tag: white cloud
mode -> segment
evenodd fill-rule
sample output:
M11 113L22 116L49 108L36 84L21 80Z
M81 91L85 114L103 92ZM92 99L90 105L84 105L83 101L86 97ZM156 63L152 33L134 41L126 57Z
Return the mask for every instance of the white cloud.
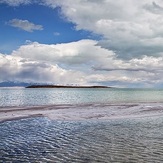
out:
M60 7L63 17L75 24L76 30L87 30L103 36L100 41L88 40L82 40L75 42L54 45L40 44L37 42L29 42L25 45L23 45L12 53L9 60L9 56L1 56L0 65L3 65L0 73L7 74L3 79L38 81L45 82L45 79L57 83L64 83L69 84L73 83L86 84L103 84L125 86L137 85L142 86L146 85L154 86L163 83L163 27L162 29L163 23L162 19L163 13L163 0L143 0L139 1L133 0L80 0L42 0L41 3L52 8ZM31 1L25 1L13 1L17 5L24 4ZM3 1L0 3L5 2L13 6L12 1ZM20 27L25 28L23 25L19 25ZM29 28L27 31L34 30Z
M60 34L61 33L57 32L52 33L55 35L53 36L60 36Z
M0 4L3 3L5 3L11 6L17 6L21 5L30 4L31 2L31 0L0 0Z
M28 0L24 0L10 1L4 0L0 3L5 3L12 4L12 2L18 5L20 4L33 3L42 4L55 9L58 5L61 9L62 15L69 21L74 23L77 30L88 30L96 34L102 35L103 39L98 43L103 47L115 52L119 58L131 59L133 57L140 57L144 55L153 56L159 56L163 49L162 42L163 44L163 30L162 26L163 22L162 20L163 12L163 0L143 0L139 1L133 0L117 0L119 1L111 0L75 0L47 0L37 1L39 0L32 1Z
M76 24L76 29L78 30L82 29L87 30L102 35L104 39L99 42L100 45L106 48L115 52L119 57L127 59L131 59L133 57L140 57L143 55L153 55L158 56L163 50L162 44L163 40L162 16L163 16L163 0L143 0L139 1L133 0L117 0L119 1L111 0L100 0L102 1L94 0L79 0L75 1L71 0L61 0L63 1L55 0L57 1L49 0L44 0L44 4L53 8L60 5L62 13L66 19ZM159 38L159 42L154 42Z
M163 7L159 5L155 2L153 0L152 4L146 4L144 7L145 9L151 11L149 12L153 12L155 14L163 14Z
M8 20L7 24L13 27L15 27L23 30L29 32L33 32L35 30L43 30L43 26L41 25L37 25L33 23L28 21L28 20L13 19L9 21Z
M62 84L75 83L84 84L83 78L83 74L80 72L75 71L71 70L67 70L63 69L56 64L51 64L39 61L24 59L20 57L17 57L9 55L5 56L7 55L0 54L0 70L1 68L0 74L1 78L0 80L1 82L6 81L25 82L30 82L39 83L37 82L44 83L49 83ZM71 79L70 77L71 75Z
M81 40L81 41L62 44L53 44L49 45L45 44L40 44L36 42L30 42L16 50L10 55L0 55L0 70L1 81L15 81L48 83L63 84L73 84L86 85L105 84L115 86L126 86L126 84L131 86L137 85L141 86L148 85L153 86L157 84L163 83L163 57L156 57L144 56L140 58L134 58L130 60L126 60L118 59L115 53L98 45L96 41L92 40Z
M76 30L83 29L88 30L93 32L97 34L103 35L107 42L101 42L102 45L111 50L117 51L118 55L127 55L124 53L131 53L135 54L140 55L148 54L149 52L146 47L147 42L148 43L149 38L152 40L158 37L158 35L162 34L163 30L161 27L162 23L163 9L163 0L143 0L139 1L133 0L120 0L116 1L112 0L100 0L102 1L94 0L95 1L89 0L61 0L63 1L57 0L44 0L40 1L32 1L31 3L36 3L40 4L41 3L50 7L56 8L56 6L60 6L63 15L70 21L76 24ZM14 1L4 0L0 3L5 3L12 4L12 2L18 5L22 3L23 4L30 3L31 0L16 0ZM157 53L158 52L163 49L159 45L159 49L155 49ZM136 51L137 47L136 45L140 46L139 51ZM154 48L155 44L151 47L151 51L153 47Z
M48 44L40 44L36 42L30 43L26 45L22 46L17 50L13 51L12 55L16 56L20 56L24 58L31 58L37 60L53 62L55 62L58 64L64 64L72 66L84 65L83 67L90 64L91 62L98 61L98 63L101 59L106 58L112 57L114 54L113 52L96 45L98 41L90 40L80 40L80 41L68 43L56 44L46 45Z

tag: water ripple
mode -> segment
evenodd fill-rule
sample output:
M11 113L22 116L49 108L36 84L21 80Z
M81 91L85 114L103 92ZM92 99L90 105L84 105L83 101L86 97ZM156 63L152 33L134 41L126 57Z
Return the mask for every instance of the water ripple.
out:
M0 123L0 162L54 162L58 163L77 162L81 163L88 162L100 162L104 163L111 162L149 162L163 162L163 119L158 117L153 118L137 119L109 120L111 121L81 121L75 122L51 121L46 118L33 118Z

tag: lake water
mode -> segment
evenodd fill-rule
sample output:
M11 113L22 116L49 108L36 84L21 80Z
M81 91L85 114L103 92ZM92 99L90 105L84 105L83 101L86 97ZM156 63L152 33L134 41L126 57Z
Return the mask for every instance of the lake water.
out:
M104 163L117 162L144 163L163 162L163 90L145 89L34 89L14 88L10 89L6 88L0 88L0 109L5 107L18 106L51 105L62 104L71 104L72 106L76 104L82 104L80 107L76 106L76 109L81 109L87 105L85 104L96 104L90 107L96 106L95 112L103 108L109 109L113 112L120 114L124 112L127 116L124 118L105 120L93 120L63 121L52 120L42 117L22 119L20 120L7 121L0 124L0 162L23 162L36 162L75 163ZM140 116L149 111L150 116ZM136 113L139 116L135 117L130 116ZM157 112L157 116L154 114Z
M68 88L70 89L35 89L15 88L0 88L0 107L11 106L26 106L41 105L62 104L78 104L97 103L101 103L105 104L112 103L130 103L137 102L135 103L144 102L163 102L163 89L159 90L153 89L115 89L111 88L111 89L74 89Z

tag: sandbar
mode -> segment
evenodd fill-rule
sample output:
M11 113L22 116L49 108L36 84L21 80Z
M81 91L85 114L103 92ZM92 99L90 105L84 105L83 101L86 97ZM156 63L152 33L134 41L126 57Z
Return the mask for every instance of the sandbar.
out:
M0 110L0 122L8 121L18 119L22 119L32 117L46 117L52 120L65 121L87 120L105 120L123 118L140 118L145 117L162 116L163 114L163 103L152 103L150 104L118 104L120 105L114 104L80 104L72 105L68 104L62 105L56 105L38 106L16 107L1 107Z

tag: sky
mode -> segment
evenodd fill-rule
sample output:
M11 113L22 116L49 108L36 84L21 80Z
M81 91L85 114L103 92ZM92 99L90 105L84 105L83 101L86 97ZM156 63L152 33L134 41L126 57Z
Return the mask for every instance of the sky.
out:
M139 88L163 88L163 0L143 0L139 1L135 0L69 0L0 0L0 83L30 83L49 84L72 85L103 85L116 87Z

